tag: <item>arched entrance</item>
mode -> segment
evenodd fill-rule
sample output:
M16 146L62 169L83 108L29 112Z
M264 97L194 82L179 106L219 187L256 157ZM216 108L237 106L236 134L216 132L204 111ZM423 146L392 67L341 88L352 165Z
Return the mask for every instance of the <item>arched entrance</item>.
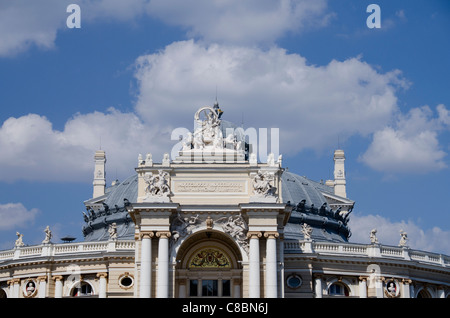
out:
M241 297L242 273L242 257L239 248L233 240L227 235L219 231L205 230L193 234L182 243L177 253L176 277L176 297L184 298L187 297Z

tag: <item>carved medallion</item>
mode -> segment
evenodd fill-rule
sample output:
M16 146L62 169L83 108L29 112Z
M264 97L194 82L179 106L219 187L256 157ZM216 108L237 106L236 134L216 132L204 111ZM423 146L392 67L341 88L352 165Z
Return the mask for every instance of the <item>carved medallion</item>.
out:
M211 248L200 250L200 251L194 254L189 263L189 268L230 268L231 264L228 257L220 250Z

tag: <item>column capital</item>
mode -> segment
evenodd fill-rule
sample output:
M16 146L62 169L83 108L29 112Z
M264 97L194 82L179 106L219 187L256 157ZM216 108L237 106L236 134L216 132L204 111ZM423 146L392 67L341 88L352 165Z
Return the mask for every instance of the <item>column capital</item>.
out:
M39 282L43 281L42 282L48 281L47 280L47 276L39 276L35 279Z
M250 239L254 238L258 238L258 239L262 237L262 233L259 231L248 231L247 234L247 238L251 238Z
M11 285L18 284L20 283L20 279L18 278L14 278L12 279L8 281L7 280L7 284Z
M168 231L158 231L160 232L156 232L156 236L159 238L169 238L171 237L171 233Z
M150 238L150 239L154 237L155 235L153 231L146 231L144 232L140 232L139 235L139 239Z
M56 281L60 281L63 280L63 276L61 275L54 275L56 276L52 276L52 279Z
M368 277L366 276L360 276L358 277L359 281L367 281Z
M405 284L412 284L412 280L410 279L402 279L402 283Z
M106 278L108 277L108 273L106 272L99 272L101 273L97 273L96 276L96 277L101 278Z
M268 231L264 232L264 237L270 239L275 239L279 237L279 233L276 231Z

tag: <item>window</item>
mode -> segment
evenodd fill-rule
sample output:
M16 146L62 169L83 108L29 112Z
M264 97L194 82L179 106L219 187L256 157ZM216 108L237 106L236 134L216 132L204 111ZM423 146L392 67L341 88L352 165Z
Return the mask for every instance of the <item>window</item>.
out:
M329 288L328 293L329 295L338 296L349 296L349 292L347 287L345 285L337 283L333 283Z
M222 283L222 296L226 297L230 297L231 295L231 281L229 280L223 280Z
M89 296L93 294L92 288L91 285L85 282L81 282L81 283L74 287L71 293L71 296L76 297L85 296Z
M231 297L231 280L220 280L222 281L216 280L200 280L194 279L196 280L189 280L189 297L196 297L200 296L205 297L217 297L221 296L226 297Z
M298 288L302 285L302 281L301 277L295 274L291 274L293 275L289 275L286 281L288 286L289 287L293 289L297 289Z
M216 280L202 280L202 296L218 296L218 281Z
M194 296L192 297L198 296L198 280L190 280L189 287L189 296Z

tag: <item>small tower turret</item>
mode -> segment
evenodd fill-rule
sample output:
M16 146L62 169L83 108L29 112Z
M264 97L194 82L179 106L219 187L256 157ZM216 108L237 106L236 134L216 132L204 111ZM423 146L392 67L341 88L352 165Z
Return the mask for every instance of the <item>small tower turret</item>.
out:
M346 188L345 165L344 166L345 159L345 155L343 150L337 149L339 150L335 150L334 155L334 194L338 195L345 198L347 197L346 192Z
M93 198L101 196L105 194L106 179L105 168L106 158L105 151L101 150L97 150L94 157L95 161L94 177L93 186Z

